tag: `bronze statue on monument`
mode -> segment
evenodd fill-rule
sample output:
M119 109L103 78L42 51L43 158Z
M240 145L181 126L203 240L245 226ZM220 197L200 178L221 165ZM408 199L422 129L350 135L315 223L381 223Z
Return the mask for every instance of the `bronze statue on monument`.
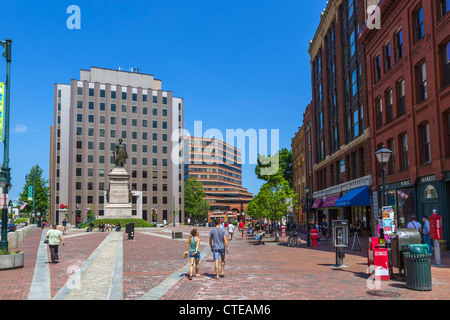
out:
M123 141L120 137L119 142L119 144L116 144L114 149L113 151L113 155L116 168L117 167L122 167L122 169L125 165L125 159L129 158L128 157L126 149L124 144L122 144L122 140Z

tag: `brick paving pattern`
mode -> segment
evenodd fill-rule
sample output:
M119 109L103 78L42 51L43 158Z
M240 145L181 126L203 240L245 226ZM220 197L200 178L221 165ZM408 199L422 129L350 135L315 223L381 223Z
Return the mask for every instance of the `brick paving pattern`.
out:
M361 237L362 251L352 251L347 247L344 262L347 268L333 268L335 261L335 250L329 243L314 247L290 248L281 244L256 245L252 238L239 239L239 235L235 235L230 243L230 252L226 257L225 278L215 279L214 265L208 243L209 228L200 227L201 251L200 276L188 279L188 259L181 258L191 228L186 227L170 228L163 230L155 230L151 232L136 230L134 240L128 240L125 233L122 240L123 254L123 274L117 275L123 292L119 296L126 300L136 300L145 298L148 292L153 292L151 298L163 300L313 300L321 299L342 300L435 300L450 299L450 252L446 251L442 256L442 267L432 267L433 286L431 291L417 291L406 288L405 282L392 280L382 282L378 292L392 293L393 297L380 297L368 294L371 289L368 285L366 248L368 239ZM55 265L50 264L51 297L54 298L66 284L74 271L90 261L91 265L108 273L108 278L97 277L90 275L91 286L105 287L96 295L94 290L84 299L107 299L105 293L110 287L111 272L116 272L111 265L107 268L101 269L101 258L109 249L109 258L103 263L110 263L115 259L114 246L104 244L109 232L94 232L90 233L70 231L65 236L65 246L60 246L60 263ZM19 244L19 249L25 252L25 267L18 269L0 271L0 300L26 300L32 283L42 229L36 229L24 242ZM171 239L171 230L183 231L183 239ZM93 253L100 246L103 250L98 255L98 259L93 259ZM72 299L69 294L65 299Z

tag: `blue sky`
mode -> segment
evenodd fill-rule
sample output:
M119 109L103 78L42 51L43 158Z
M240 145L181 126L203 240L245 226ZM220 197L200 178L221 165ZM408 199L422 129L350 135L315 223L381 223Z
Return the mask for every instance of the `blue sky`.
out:
M313 37L326 4L326 0L215 0L157 0L121 1L117 0L89 1L40 1L6 0L1 2L0 39L12 38L12 62L10 163L13 187L9 199L17 199L25 182L25 176L35 163L42 167L47 178L49 173L49 139L50 127L53 123L53 89L55 83L69 83L71 79L79 79L79 70L93 66L115 69L139 68L140 72L151 74L162 80L163 90L172 90L175 96L184 98L186 127L193 131L195 121L202 121L203 131L213 128L219 129L225 137L226 129L268 129L279 129L279 148L290 148L291 139L301 124L304 109L311 100L309 42ZM257 193L262 183L254 174L254 165L248 164L250 158L246 154L243 169L243 186L253 193ZM66 11L71 4L81 8L81 30L68 30L66 23L70 15ZM5 81L6 61L0 56L0 81ZM0 155L3 160L3 144L0 144Z

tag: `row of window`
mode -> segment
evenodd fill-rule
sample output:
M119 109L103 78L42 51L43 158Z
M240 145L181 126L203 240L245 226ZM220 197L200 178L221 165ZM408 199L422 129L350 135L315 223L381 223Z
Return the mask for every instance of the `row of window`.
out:
M330 165L329 168L324 168L321 170L316 172L316 176L317 190L325 189L329 186L333 186L341 184L343 182L342 175L346 175L346 181L354 180L363 176L366 174L365 169L366 171L364 152L364 148L362 147L349 154L345 158L335 162Z
M394 38L394 57L392 57L391 42L387 42L383 47L382 52L383 58L380 53L375 56L374 61L374 81L377 82L381 80L382 60L384 68L383 69L385 74L391 70L393 65L392 60L396 63L401 60L404 55L403 40L403 30L402 29L395 31ZM425 62L423 62L416 67L417 87L418 91L417 102L421 102L427 98L426 66ZM440 62L443 72L443 86L446 86L450 84L450 50L449 41L439 48L442 59ZM424 38L424 29L423 8L419 7L413 14L415 37L414 39L416 43ZM441 17L448 13L450 0L440 0L440 7Z
M86 196L86 203L89 204L93 204L94 202L94 197L90 195ZM105 197L103 196L99 196L98 199L98 204L104 204L105 202ZM153 205L158 204L158 197L154 196L153 195L151 204ZM142 196L142 204L144 205L148 204L148 197L146 196ZM76 198L76 202L77 204L81 204L82 199L82 195L77 195ZM164 196L162 198L162 204L168 204L168 197ZM136 197L132 197L132 204L136 204ZM183 199L179 198L179 203L180 205L182 200Z
M105 124L106 118L105 116L100 115L99 119L99 123L101 124ZM94 123L94 115L89 113L88 118L88 122L90 123ZM110 124L115 126L116 122L116 117L112 116L111 118L110 116ZM77 122L83 122L83 114L77 114ZM147 126L148 128L148 120L144 119L142 119L142 127L146 128ZM158 127L158 121L154 120L152 122L152 128L157 129ZM124 126L128 125L127 124L127 118L121 118L121 124ZM162 121L162 128L167 130L167 126L168 122L166 121ZM132 119L132 126L137 126L137 119Z
M395 94L392 88L387 89L385 92L384 97L378 96L375 101L375 106L377 114L377 128L380 128L383 124L387 124L394 120L395 117L399 117L406 113L405 80L401 79L396 82L395 90ZM383 111L383 100L384 98L386 108Z
M88 93L89 97L94 97L95 95L95 89L93 88L89 88ZM99 96L100 94L100 98L106 98L106 90L104 89L100 89ZM117 92L113 90L112 90L110 95L111 99L115 100L117 97ZM78 86L77 91L77 95L82 97L83 93L83 88ZM138 102L138 94L136 93L132 93L132 101ZM127 100L127 92L122 92L121 95L122 100ZM142 102L147 102L147 98L148 100L147 94L142 94ZM158 96L152 95L153 99L152 102L154 103L158 103ZM167 97L162 97L162 102L163 104L167 104Z

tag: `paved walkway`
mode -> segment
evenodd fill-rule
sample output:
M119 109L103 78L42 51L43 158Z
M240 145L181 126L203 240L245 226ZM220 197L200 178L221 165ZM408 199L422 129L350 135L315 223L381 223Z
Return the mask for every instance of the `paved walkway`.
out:
M226 257L225 278L215 279L214 265L208 242L210 228L200 227L201 248L200 275L192 280L188 280L189 260L181 258L191 228L181 228L155 229L145 232L136 230L134 240L127 240L127 234L120 232L67 232L64 236L66 245L59 248L60 264L50 264L47 246L42 242L46 230L36 229L18 248L25 252L25 267L18 269L0 271L0 300L230 300L315 300L319 299L342 300L378 300L391 299L404 300L427 299L431 300L450 299L450 260L448 251L442 256L442 267L432 267L433 290L425 292L409 290L402 281L383 281L377 289L367 277L366 243L361 239L363 251L352 251L348 247L344 261L346 268L335 269L335 252L329 243L314 247L290 248L281 244L256 245L256 241L247 237L242 241L237 233L230 243L230 252ZM183 239L172 239L172 230L183 232ZM371 295L374 291L389 297Z

